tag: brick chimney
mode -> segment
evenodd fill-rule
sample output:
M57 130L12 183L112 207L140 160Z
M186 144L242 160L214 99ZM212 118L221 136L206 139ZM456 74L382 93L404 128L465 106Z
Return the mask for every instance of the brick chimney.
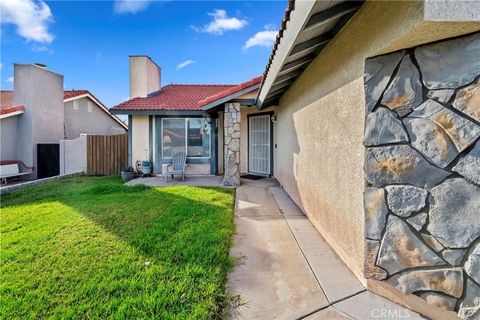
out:
M130 99L137 97L147 97L149 94L160 90L161 78L161 69L150 57L143 55L136 55L132 56L129 56L130 82Z

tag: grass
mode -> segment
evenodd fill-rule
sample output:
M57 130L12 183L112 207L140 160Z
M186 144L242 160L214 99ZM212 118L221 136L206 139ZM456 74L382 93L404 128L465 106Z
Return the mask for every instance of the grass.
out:
M103 319L210 319L221 318L229 301L225 288L225 278L233 263L228 255L234 230L233 213L234 191L229 189L184 187L150 188L143 186L126 187L115 177L79 177L47 184L2 196L0 229L1 235L1 250L0 319L22 318Z

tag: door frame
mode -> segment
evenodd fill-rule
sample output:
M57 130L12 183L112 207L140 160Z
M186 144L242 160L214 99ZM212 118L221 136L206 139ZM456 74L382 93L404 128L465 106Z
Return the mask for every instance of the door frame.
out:
M249 154L250 150L250 118L252 117L269 115L270 127L270 171L267 177L273 177L274 163L274 153L273 148L274 150L273 124L272 117L274 114L273 110L268 112L264 112L254 113L247 114L247 173L254 175L263 176L263 174L258 173L254 172L250 172Z

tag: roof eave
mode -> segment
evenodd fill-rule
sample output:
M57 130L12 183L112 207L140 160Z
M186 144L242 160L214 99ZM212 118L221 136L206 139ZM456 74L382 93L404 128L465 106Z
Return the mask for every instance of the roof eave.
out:
M203 116L206 112L203 110L135 110L129 109L131 110L121 109L112 109L111 112L117 115L145 115L168 116Z
M262 109L278 103L281 97L303 72L309 66L343 26L363 4L361 0L339 2L332 6L326 6L322 8L323 4L315 1L295 1L295 6L290 6L291 12L286 13L287 21L281 26L285 29L280 30L281 37L277 37L277 41L264 74L264 78L257 97L257 108ZM326 29L322 26L327 25L335 20L334 26ZM306 37L304 31L307 31L308 37ZM312 32L316 28L317 32Z
M257 89L260 87L260 83L256 83L252 85L235 92L226 96L220 98L204 105L202 106L202 110L207 111L209 111L218 106L231 100L235 99L240 96Z
M8 118L14 116L20 115L24 113L24 110L17 110L15 111L2 114L0 114L0 119L3 119Z

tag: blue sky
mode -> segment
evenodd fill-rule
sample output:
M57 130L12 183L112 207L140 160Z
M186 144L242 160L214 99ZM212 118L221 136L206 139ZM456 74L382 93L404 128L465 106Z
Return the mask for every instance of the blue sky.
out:
M88 89L110 107L128 98L128 54L148 54L162 69L162 85L170 83L239 83L262 74L271 50L272 44L288 1L167 1L133 1L129 0L109 1L69 1L1 0L1 89L12 89L13 63L45 63L49 69L64 74L65 89Z

